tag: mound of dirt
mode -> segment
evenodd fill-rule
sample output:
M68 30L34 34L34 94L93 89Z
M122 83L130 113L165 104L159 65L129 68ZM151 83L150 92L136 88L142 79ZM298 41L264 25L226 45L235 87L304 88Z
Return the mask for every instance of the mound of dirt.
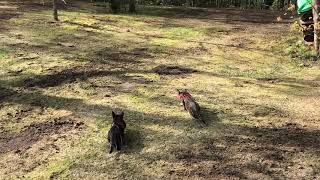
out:
M193 69L187 68L176 66L171 66L161 65L156 67L152 70L156 73L160 75L177 75L190 74L198 71Z
M80 122L76 122L70 119L66 118L58 118L51 122L47 122L35 124L33 124L29 126L24 130L18 133L12 133L4 132L0 133L0 154L1 154L12 151L19 152L24 151L31 147L34 144L45 136L61 133L70 130L74 128L82 128L84 123Z

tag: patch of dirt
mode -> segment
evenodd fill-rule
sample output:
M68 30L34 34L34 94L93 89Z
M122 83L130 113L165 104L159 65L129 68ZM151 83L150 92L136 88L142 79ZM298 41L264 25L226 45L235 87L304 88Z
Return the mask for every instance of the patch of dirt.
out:
M276 83L281 81L281 80L277 78L273 78L269 77L271 78L257 78L257 80L271 83Z
M172 48L168 54L169 55L179 54L180 55L192 54L193 55L200 55L206 53L206 54L211 52L205 47L203 42L199 42L199 45L199 46L187 48L188 49L180 48L174 48L174 49ZM189 41L192 42L196 42L198 43L197 41Z
M52 134L56 134L73 129L74 128L82 128L84 124L81 122L76 122L68 118L64 117L62 118L58 118L51 122L46 122L37 124L33 124L29 126L21 132L17 133L4 132L0 133L0 154L1 154L12 151L17 152L15 153L23 152L28 149L35 143L46 136L48 136Z
M28 114L34 109L31 107L26 107L22 109L20 109L18 110L13 113L9 112L8 111L7 116L12 120L10 121L14 121L18 122L21 121L24 117L28 116Z
M64 21L64 23L71 24L71 25L75 25L79 26L83 28L89 28L97 30L101 30L102 28L97 24L90 25L86 24L77 23L77 22L68 21Z
M18 55L17 59L20 60L31 60L39 58L39 55L35 53L31 53L29 54L18 54Z
M117 23L119 21L112 19L111 19L107 17L103 17L93 16L96 20L98 20L107 24Z
M156 67L153 69L153 73L154 72L160 75L178 75L189 74L197 72L197 70L192 69L183 67L175 66L171 66L161 65Z
M59 46L68 47L74 47L76 46L72 43L66 43L61 42L57 43Z
M126 62L135 63L139 63L139 59L142 59L153 58L154 56L148 52L148 48L135 48L129 51L125 50L121 50L116 48L111 48L107 47L95 52L93 53L95 54L90 55L89 59L93 59L95 61L97 60L104 63L116 62L121 63Z

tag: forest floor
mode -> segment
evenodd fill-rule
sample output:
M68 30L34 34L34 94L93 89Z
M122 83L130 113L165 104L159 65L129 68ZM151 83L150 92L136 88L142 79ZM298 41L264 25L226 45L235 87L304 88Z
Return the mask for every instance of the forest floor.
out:
M8 1L0 1L0 177L6 179L24 178L31 179L198 179L320 179L320 63L306 62L290 58L286 52L290 45L300 38L301 34L290 31L291 24L286 21L277 22L277 13L270 11L252 11L212 9L162 8L141 7L137 14L110 14L103 8L84 3L71 4L59 12L61 21L53 23L50 3L43 6L37 3ZM123 151L110 154L106 134L111 125L111 110L124 111L127 125ZM207 126L203 128L186 113L177 98L176 89L188 89L201 106Z

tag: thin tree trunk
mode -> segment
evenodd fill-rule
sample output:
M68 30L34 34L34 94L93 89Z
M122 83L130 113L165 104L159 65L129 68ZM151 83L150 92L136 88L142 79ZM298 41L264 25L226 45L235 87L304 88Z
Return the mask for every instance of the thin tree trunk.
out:
M135 9L136 4L136 0L129 0L129 12L134 13L132 12L136 12L136 7Z
M55 21L59 21L58 16L57 2L57 0L53 0L53 16Z
M314 47L318 54L319 56L319 45L318 30L318 20L319 16L318 11L318 0L313 0L313 13L314 29Z

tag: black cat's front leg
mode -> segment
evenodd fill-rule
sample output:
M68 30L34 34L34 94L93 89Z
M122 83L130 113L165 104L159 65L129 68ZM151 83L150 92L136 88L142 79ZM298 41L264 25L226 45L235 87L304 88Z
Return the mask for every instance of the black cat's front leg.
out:
M109 153L110 155L113 151L113 147L110 143L110 149Z

